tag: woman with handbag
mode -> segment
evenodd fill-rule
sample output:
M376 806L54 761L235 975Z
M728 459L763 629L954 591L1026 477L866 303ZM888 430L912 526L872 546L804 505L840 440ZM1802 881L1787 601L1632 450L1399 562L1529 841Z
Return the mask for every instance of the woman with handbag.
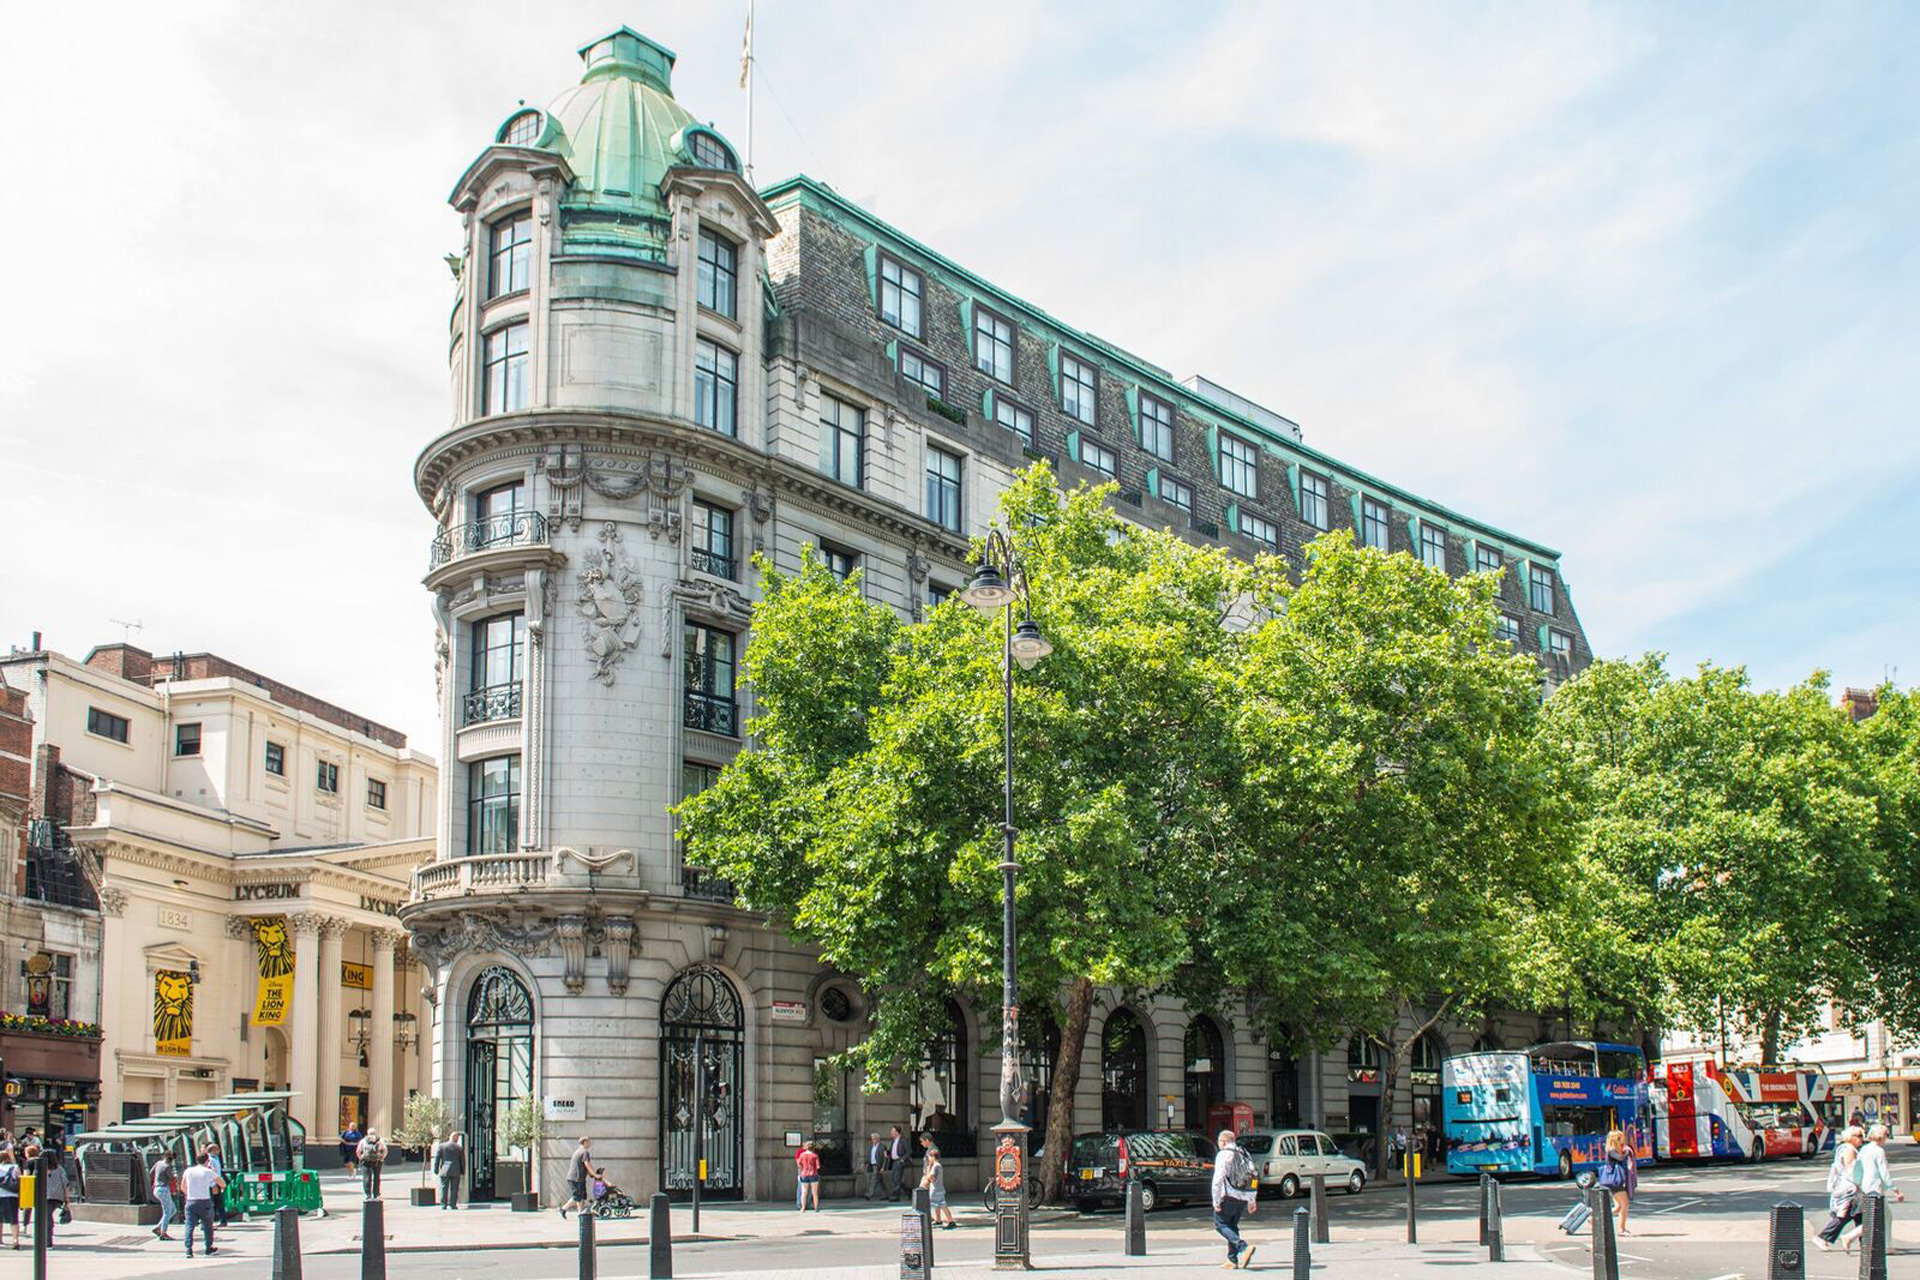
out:
M1627 1227L1631 1198L1637 1188L1637 1162L1623 1130L1615 1128L1609 1132L1605 1145L1603 1164L1598 1176L1598 1185L1611 1194L1617 1220L1618 1235L1629 1234Z
M1852 1168L1864 1138L1864 1130L1857 1126L1849 1126L1840 1134L1828 1173L1826 1185L1829 1197L1829 1220L1815 1236L1815 1247L1824 1252L1831 1251L1842 1232L1861 1217L1859 1189L1854 1180Z

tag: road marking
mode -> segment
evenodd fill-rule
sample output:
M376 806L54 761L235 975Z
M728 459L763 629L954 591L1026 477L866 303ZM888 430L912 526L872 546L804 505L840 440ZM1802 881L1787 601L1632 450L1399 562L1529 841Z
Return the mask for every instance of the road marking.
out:
M1683 1209L1706 1201L1706 1197L1694 1197L1663 1206L1646 1208L1641 1210L1641 1216L1646 1216ZM1715 1278L1715 1280L1722 1280L1722 1278Z
M1709 1280L1744 1280L1745 1272L1736 1272L1734 1273L1727 1273L1723 1275L1709 1278Z

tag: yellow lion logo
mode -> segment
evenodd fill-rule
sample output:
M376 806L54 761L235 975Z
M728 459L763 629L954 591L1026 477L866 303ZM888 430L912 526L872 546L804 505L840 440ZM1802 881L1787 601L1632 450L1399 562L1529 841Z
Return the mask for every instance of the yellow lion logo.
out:
M154 1002L154 1026L156 1043L190 1042L192 1033L193 994L190 976L185 972L163 970L156 972Z
M288 935L285 918L276 917L269 919L257 919L253 922L259 973L262 978L273 978L292 974L295 966L294 950Z

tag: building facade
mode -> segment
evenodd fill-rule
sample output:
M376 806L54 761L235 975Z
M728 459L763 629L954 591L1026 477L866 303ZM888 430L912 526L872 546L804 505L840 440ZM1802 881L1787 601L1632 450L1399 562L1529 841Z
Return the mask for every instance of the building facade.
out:
M449 335L451 422L418 456L415 486L436 521L424 582L436 608L444 780L432 864L419 869L401 918L433 976L433 1080L470 1130L476 1197L518 1190L522 1157L500 1134L505 1108L532 1097L552 1122L533 1167L545 1187L581 1132L629 1190L688 1190L695 1123L708 1126L709 1196L779 1197L792 1191L792 1144L817 1137L841 1177L868 1133L899 1122L940 1128L956 1187L977 1183L973 1152L993 1114L998 1068L973 1011L962 1006L916 1078L891 1094L866 1095L828 1065L860 1032L865 996L733 902L730 888L682 858L668 806L708 784L739 750L753 695L737 676L758 590L755 554L791 571L809 545L909 619L966 582L968 550L1018 469L1046 457L1065 481L1117 481L1116 513L1197 541L1298 558L1306 540L1336 527L1454 574L1500 568L1508 636L1557 680L1590 660L1554 551L1410 494L1309 447L1294 424L1199 378L1185 381L1042 312L804 177L757 192L743 180L732 146L672 98L673 54L625 27L582 48L583 79L548 106L510 114L451 192L465 232ZM1246 1028L1195 1018L1164 999L1124 1004L1110 992L1097 1010L1075 1113L1124 1121L1202 1123L1208 1101L1246 1100L1265 1116L1356 1123L1381 1124L1377 1070L1337 1053L1298 1063L1275 1055ZM1500 1028L1446 1028L1454 1051ZM1048 1106L1043 1045L1027 1064Z
M392 730L212 654L154 656L127 644L100 646L79 662L40 646L0 658L0 694L20 701L30 722L28 885L38 894L49 1005L93 1027L88 1123L135 1118L229 1092L268 1087L297 1089L294 1112L316 1139L315 1159L347 1122L392 1124L407 1093L429 1083L422 1069L423 986L396 918L415 866L431 858L437 770ZM9 1046L7 1072L20 1073Z

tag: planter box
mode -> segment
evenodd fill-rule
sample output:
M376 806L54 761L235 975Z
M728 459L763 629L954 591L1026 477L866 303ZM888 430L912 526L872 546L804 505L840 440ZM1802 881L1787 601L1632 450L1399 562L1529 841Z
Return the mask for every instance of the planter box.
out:
M539 1211L539 1198L537 1193L514 1193L511 1198L511 1211L517 1213L530 1213Z
M416 1207L434 1207L437 1202L437 1190L430 1187L417 1187L410 1190L410 1203Z

